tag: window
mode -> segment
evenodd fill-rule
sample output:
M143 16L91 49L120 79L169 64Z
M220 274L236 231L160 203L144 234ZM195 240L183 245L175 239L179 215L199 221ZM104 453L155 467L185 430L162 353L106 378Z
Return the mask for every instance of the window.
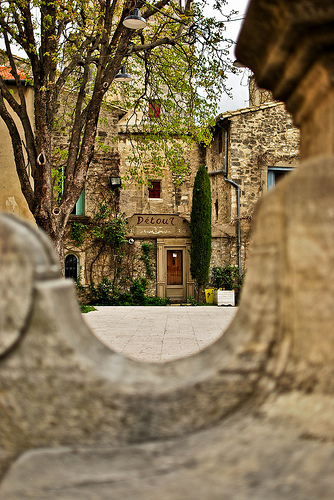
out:
M159 100L151 100L149 103L148 115L150 119L156 119L160 118L161 106L161 104Z
M277 182L287 175L290 171L294 170L293 168L285 167L268 167L268 190L275 186Z
M77 281L78 264L78 260L76 256L72 254L70 254L65 257L65 278L71 278L75 281Z
M79 198L71 213L71 215L85 215L85 189L84 187ZM61 182L62 186L61 193L59 196L59 200L60 199L63 193L64 185L65 167L61 166L60 168L59 166L59 172L61 175Z
M73 215L84 215L85 213L85 190L84 188L76 204L73 209L72 214Z
M150 181L151 188L150 186L149 189L149 198L160 198L160 194L161 190L160 181Z
M218 200L217 198L214 205L215 211L215 218L217 222L219 218L219 207Z

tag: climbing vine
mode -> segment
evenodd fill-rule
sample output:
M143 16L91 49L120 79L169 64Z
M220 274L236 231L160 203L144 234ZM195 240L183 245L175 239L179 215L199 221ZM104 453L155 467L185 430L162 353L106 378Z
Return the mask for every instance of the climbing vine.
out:
M142 249L142 253L141 260L144 262L146 270L147 278L152 280L154 276L153 269L152 255L151 251L156 247L152 244L146 243L143 243L141 249Z
M99 203L98 210L91 219L89 223L85 224L81 222L72 222L70 237L80 247L88 237L101 242L104 242L117 250L122 244L126 242L126 221L123 214L116 214L106 203Z

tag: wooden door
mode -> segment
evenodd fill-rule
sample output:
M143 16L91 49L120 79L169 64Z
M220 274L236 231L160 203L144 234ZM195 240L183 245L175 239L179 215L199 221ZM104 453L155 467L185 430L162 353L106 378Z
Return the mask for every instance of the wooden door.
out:
M167 250L167 285L183 285L183 254L182 250Z

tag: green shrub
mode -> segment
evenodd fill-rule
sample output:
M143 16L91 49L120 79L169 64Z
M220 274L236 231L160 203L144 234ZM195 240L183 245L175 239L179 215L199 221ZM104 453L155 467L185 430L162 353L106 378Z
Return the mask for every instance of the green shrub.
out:
M229 265L223 267L219 266L213 267L212 272L212 281L213 285L217 288L222 288L228 290L233 290L233 289L237 290L239 287L239 271L238 267Z
M196 281L198 289L198 295L197 299L199 300L201 288L207 283L209 276L209 272L211 256L211 242L212 238L211 229L211 213L212 209L210 180L205 166L200 166L196 175L194 183L190 225L191 241L190 255L191 259L190 264L190 270L192 278Z
M147 295L148 280L144 278L138 278L134 280L128 292L120 293L117 287L113 287L113 283L107 278L105 276L97 286L93 283L89 287L88 301L90 305L111 305L119 306L142 305L140 306L151 305L163 306L169 304L169 299L163 299L159 297L152 297Z
M113 285L110 279L104 277L96 287L94 281L89 287L88 300L90 305L112 305L113 295L114 295L113 290Z
M199 303L195 298L194 296L189 296L188 299L189 304L192 306L198 306L199 304Z

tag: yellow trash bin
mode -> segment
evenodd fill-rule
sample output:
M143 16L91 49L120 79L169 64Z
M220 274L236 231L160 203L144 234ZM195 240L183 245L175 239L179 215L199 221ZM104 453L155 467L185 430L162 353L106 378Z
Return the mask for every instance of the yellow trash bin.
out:
M214 289L212 288L208 289L205 289L205 293L206 303L211 304L215 303L214 302Z

